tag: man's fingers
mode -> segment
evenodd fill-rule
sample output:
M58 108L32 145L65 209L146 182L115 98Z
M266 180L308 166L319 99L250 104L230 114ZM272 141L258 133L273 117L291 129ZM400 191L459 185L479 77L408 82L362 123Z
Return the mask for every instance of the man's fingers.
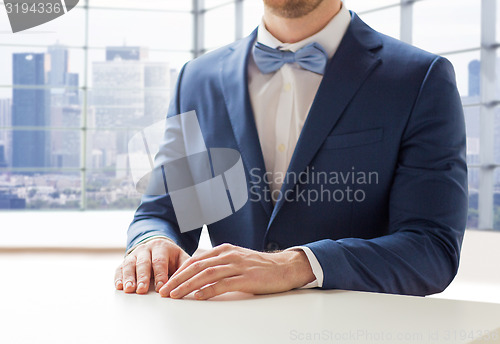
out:
M136 270L136 255L132 253L126 257L122 266L123 280L123 289L126 293L130 293L135 292L136 288L135 280Z
M154 277L155 289L158 292L161 287L166 284L168 280L169 264L169 253L162 247L153 247L151 252L152 268L154 273Z
M115 279L114 277L115 283L115 288L118 290L122 290L123 288L123 279L122 270L122 266L121 263L115 271Z
M140 294L148 293L149 285L151 274L151 252L148 250L140 250L137 254L136 267L137 287L136 291Z
M170 278L164 287L160 291L161 296L169 296L171 291L177 288L178 286L187 281L204 270L212 268L217 266L224 265L230 263L230 259L226 256L219 256L215 257L212 257L197 261L195 261L191 264L181 271L177 270ZM212 269L208 271L214 271Z
M210 251L202 253L202 254L190 257L183 261L179 266L176 271L172 274L171 278L175 277L181 273L194 263L198 261L206 259L217 256L218 255L212 251L214 250L210 250Z
M181 298L189 294L194 291L199 289L209 284L215 283L228 277L234 276L236 272L233 266L227 265L223 265L221 266L216 266L205 269L196 275L186 281L170 292L170 296L173 298Z
M201 300L205 300L224 293L234 291L242 291L245 285L249 281L245 281L245 277L240 276L231 277L225 278L196 292L194 295L196 299Z
M212 249L190 257L183 262L176 271L171 277L172 278L179 274L195 262L218 256L220 254L226 250L235 247L229 244L222 244Z

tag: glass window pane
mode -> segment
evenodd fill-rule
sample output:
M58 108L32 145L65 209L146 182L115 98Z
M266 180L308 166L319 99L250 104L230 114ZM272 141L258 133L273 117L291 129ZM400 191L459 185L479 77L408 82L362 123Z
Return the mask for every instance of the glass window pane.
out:
M261 22L263 14L264 8L262 1L248 0L244 2L244 12L243 29L244 35L249 35Z
M214 9L206 12L205 17L205 47L209 50L228 44L234 41L235 37L235 6L231 2L231 4Z
M60 130L48 129L33 130L7 129L0 129L0 168L7 168L28 173L33 171L37 172L48 171L59 171L69 169L74 169L78 170L80 166L81 146L81 131L77 129Z
M360 18L366 23L374 29L382 33L390 36L399 39L400 35L400 7L394 7L380 11L363 14L360 15Z
M122 11L93 9L89 11L89 45L93 47L122 46L128 46L172 50L191 50L192 46L192 15L189 13L177 13L146 11Z
M470 48L475 48L480 46L480 38L481 26L480 22L481 4L481 0L427 0L414 3L414 20L413 43L420 48L436 53L441 53ZM453 13L449 15L442 15L445 13Z
M460 94L462 97L479 99L479 70L480 50L458 54L444 55L453 65L455 71L458 89ZM468 98L466 101L470 101Z
M119 170L109 170L105 169L88 171L87 178L86 195L87 209L92 210L110 210L114 209L118 210L133 209L137 209L140 202L141 195L136 190L126 168Z
M168 107L170 100L170 90L121 89L107 89L103 88L96 88L89 91L90 103L91 104L88 110L87 127L104 129L115 128L127 128L129 127L142 128L166 117Z
M176 81L179 68L172 68L169 62L170 54L162 54L156 53L148 59L142 60L124 60L116 59L112 61L98 60L92 61L90 80L91 87L88 92L88 105L87 127L107 128L144 127L165 118ZM103 58L103 51L96 51L95 57ZM177 56L184 61L188 59L190 55Z
M86 136L87 140L86 163L86 168L90 170L105 170L112 174L119 175L118 170L128 169L128 143L130 138L145 127L138 126L136 127L114 129L112 128L88 130Z
M87 209L129 209L136 208L139 203L141 195L136 191L132 176L132 172L130 168L130 161L128 151L128 146L129 140L143 128L134 128L119 130L108 129L104 130L100 129L87 131L87 140L88 146L86 167L88 168L87 179ZM157 152L151 150L152 159ZM150 146L149 149L155 149Z
M70 87L52 88L34 85L26 86L21 85L13 89L11 88L3 88L6 92L7 96L0 99L0 128L8 128L12 127L22 129L66 129L78 129L81 127L82 97L81 90L75 87Z

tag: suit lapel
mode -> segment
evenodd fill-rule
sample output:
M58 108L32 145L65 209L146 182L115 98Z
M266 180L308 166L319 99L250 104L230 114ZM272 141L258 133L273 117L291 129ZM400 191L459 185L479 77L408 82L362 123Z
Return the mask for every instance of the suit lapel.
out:
M264 178L266 170L249 97L247 67L249 54L257 35L257 29L251 35L237 42L229 48L230 52L222 58L220 67L222 83L222 89L230 121L238 147L240 153L250 182L251 189L249 197L252 199L259 199L268 216L271 216L273 206L270 200L270 192Z
M380 59L371 51L382 45L378 34L361 21L354 13L351 23L336 53L328 64L326 71L301 133L291 160L287 173L298 174L305 170L341 116L348 104L374 69L379 65ZM285 198L281 197L274 208L268 228L285 202ZM287 178L289 182L283 184L281 191L283 195L296 184L292 182L297 178Z

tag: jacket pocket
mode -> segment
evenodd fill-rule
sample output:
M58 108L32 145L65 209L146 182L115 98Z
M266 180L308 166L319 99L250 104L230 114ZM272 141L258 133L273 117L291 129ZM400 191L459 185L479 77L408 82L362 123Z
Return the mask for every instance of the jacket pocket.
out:
M381 128L372 129L358 132L343 134L335 135L331 135L327 137L322 147L324 149L340 149L361 146L377 142L382 140L383 136L383 129Z

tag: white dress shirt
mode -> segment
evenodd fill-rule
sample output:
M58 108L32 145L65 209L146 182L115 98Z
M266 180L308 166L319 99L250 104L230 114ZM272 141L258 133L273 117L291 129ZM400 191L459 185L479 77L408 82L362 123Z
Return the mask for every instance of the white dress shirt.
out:
M274 201L278 197L281 186L301 131L323 76L303 69L296 64L286 64L278 71L268 74L262 74L250 55L248 69L249 85L249 93L255 121L266 168L266 172L271 173L270 186ZM313 42L319 43L327 52L329 59L334 55L350 23L350 14L343 4L341 9L321 31L299 42L291 44L281 42L268 32L263 21L258 28L257 41L269 47L284 50L296 51ZM316 279L302 288L321 287L323 282L323 270L313 252L307 247L297 246L286 250L303 250L308 259ZM137 244L125 253L128 254L141 244L162 236L158 235L150 236L146 234Z
M267 173L270 178L270 188L273 202L279 198L280 190L301 131L321 82L323 76L301 68L297 63L292 64L286 63L277 72L266 74L261 73L250 55L248 68L249 94ZM333 57L350 23L350 14L343 4L341 9L321 31L301 41L294 43L282 43L267 30L263 21L258 28L257 41L272 48L283 50L296 51L313 42L319 43L326 50L329 60ZM307 256L316 279L302 288L321 287L323 282L323 272L320 264L312 251L306 247L299 246L287 249L302 249Z

